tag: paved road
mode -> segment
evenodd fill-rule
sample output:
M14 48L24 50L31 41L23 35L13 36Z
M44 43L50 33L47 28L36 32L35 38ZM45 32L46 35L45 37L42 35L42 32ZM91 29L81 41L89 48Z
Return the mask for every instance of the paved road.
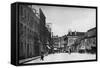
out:
M40 58L38 59L27 62L24 64L31 63L40 63L51 62L64 61L69 61L82 60L87 60L96 59L96 55L94 54L95 55L91 54L86 54L72 53L71 54L65 53L58 53L54 54L51 54L47 56L44 57L44 61L40 60Z

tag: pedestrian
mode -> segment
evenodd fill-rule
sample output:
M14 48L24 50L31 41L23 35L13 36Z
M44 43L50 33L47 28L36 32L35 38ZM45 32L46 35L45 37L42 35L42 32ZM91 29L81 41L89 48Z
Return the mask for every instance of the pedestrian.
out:
M41 59L43 62L44 58L44 54L45 53L41 52Z
M68 52L70 55L71 53L71 47L69 47Z

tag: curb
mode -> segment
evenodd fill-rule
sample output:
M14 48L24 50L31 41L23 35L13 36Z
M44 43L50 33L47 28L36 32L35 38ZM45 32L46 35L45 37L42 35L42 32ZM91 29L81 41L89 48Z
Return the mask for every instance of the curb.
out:
M27 59L19 60L20 65L22 63L23 63L33 60L40 58L42 56L39 56L30 58Z

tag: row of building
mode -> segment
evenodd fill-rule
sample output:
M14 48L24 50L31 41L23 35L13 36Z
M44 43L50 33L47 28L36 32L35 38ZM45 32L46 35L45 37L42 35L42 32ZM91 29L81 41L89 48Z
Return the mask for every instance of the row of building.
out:
M39 9L39 13L37 13L36 9L33 9L35 8L31 6L33 5L20 5L19 8L19 60L30 58L38 56L42 55L41 54L41 52L47 53L48 51L48 54L51 48L51 33L50 29L52 28L46 26L49 26L49 24L46 24L46 18L41 8Z
M79 32L73 31L75 32L69 31L68 34L61 37L55 36L53 38L54 43L53 44L55 53L56 52L68 52L70 48L71 53L72 52L85 52L96 53L96 27L89 30L86 32Z
M66 47L68 43L68 40L67 35L65 35L61 37L57 36L53 36L52 38L53 40L53 48L54 52L59 52L57 53L61 52L65 52L66 51Z

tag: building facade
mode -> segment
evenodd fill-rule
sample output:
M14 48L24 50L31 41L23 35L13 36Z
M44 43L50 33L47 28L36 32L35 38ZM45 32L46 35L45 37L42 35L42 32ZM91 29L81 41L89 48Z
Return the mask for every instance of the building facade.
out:
M96 46L96 28L93 28L91 29L84 33L86 34L82 35L84 36L78 37L77 38L73 43L71 46L72 46L72 48L75 52L86 53L96 53L96 49L97 51Z
M42 10L43 9L39 9L40 15L40 22L39 26L40 30L40 35L41 47L40 47L42 52L46 53L50 53L51 48L52 50L51 45L52 47L51 40L51 31L48 30L52 28L48 28L46 24L46 18Z
M97 51L96 46L96 28L91 28L93 29L88 30L85 35L84 39L82 39L80 45L79 44L79 49L77 50L82 50L82 49L86 52L92 53L96 53L96 49Z
M48 53L53 53L53 45L52 34L51 25L53 24L49 23L46 23L46 29L47 27L46 31L47 41L47 45L46 46L48 50Z
M67 35L68 41L68 43L66 47L67 52L70 48L72 52L76 52L77 51L77 47L80 42L80 40L83 36L84 38L85 32L75 32L77 31L73 32L70 31Z
M65 52L66 50L66 46L68 42L67 36L65 35L60 37L56 36L53 36L53 47L55 52Z
M59 52L60 52L59 48L60 50L60 40L58 36L54 36L52 37L53 41L53 47L54 53Z
M46 18L43 13L41 9L39 9L39 13L37 13L35 9L31 6L25 5L20 5L19 8L19 60L30 58L39 56L41 55L41 51L42 52L46 53L48 48L46 47L47 41L48 40L50 44L51 39L50 41L50 37L51 38L50 34L51 34L48 30L46 26L45 21Z
M39 51L40 50L39 43L39 27L38 29L39 25L38 27L39 23L39 19L33 11L32 8L29 7L25 5L20 5L19 8L19 59L23 59L37 56L40 54Z

